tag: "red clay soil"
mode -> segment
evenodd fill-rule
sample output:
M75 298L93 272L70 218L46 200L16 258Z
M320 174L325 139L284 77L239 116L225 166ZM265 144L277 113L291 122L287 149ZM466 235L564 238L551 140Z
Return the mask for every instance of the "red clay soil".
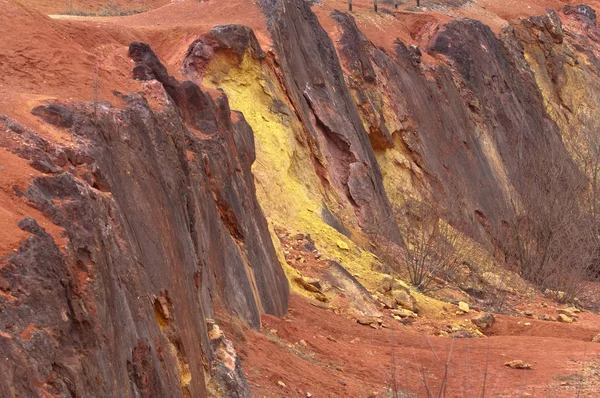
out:
M600 356L600 344L590 343L591 325L575 324L568 325L499 316L490 337L473 339L454 339L447 337L434 337L412 332L410 326L392 325L386 329L372 329L331 311L313 306L304 298L295 295L291 297L289 314L283 319L265 316L263 320L263 332L247 331L243 342L238 345L253 394L257 397L303 397L308 392L315 397L384 397L384 386L392 383L392 373L395 368L397 389L427 397L425 383L436 396L444 380L444 373L448 362L447 397L478 396L485 382L486 396L518 397L526 393L542 397L597 396L598 380L588 374L590 368L596 369ZM532 370L511 369L503 364L513 360L522 360L532 365ZM587 314L596 326L597 331L600 327L600 316ZM585 383L580 386L578 377L584 371L586 375ZM521 326L530 321L532 326Z
M0 148L0 258L5 257L18 247L20 242L30 234L22 230L17 227L17 223L25 217L29 216L35 218L41 226L54 237L59 247L65 244L65 240L61 235L62 229L51 222L45 215L29 206L24 199L15 197L14 188L17 187L21 190L26 190L29 179L42 174L28 165L27 161L11 153L4 148ZM4 139L4 132L0 129L1 139Z

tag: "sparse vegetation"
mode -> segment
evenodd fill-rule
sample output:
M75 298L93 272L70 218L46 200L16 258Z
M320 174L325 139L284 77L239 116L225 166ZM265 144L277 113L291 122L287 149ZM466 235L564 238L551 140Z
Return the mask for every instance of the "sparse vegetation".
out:
M88 11L77 7L71 2L66 10L58 14L64 15L79 16L102 17L125 16L137 14L145 12L149 10L143 3L139 8L128 8L124 7L117 2L111 1L100 8L100 10L96 12L92 11Z
M570 301L582 293L585 287L585 282L590 276L594 258L598 250L597 228L591 210L586 208L586 199L588 192L588 182L569 160L562 158L552 149L557 146L548 144L541 146L536 152L538 156L521 164L517 190L521 195L520 200L513 198L511 202L512 207L508 213L513 215L504 225L502 233L507 263L514 263L522 277L538 286L541 290L552 294L554 299L563 302Z
M422 203L412 203L406 212L410 219L405 229L404 235L406 247L403 251L403 262L406 268L409 282L422 292L432 291L437 285L439 280L448 280L462 262L469 257L470 246L467 239L462 238L459 232L442 219L432 206Z

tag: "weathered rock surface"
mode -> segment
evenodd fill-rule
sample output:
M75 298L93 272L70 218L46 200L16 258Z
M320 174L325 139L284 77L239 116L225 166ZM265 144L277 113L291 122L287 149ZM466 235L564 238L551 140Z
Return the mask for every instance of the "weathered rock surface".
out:
M340 200L354 207L361 226L366 232L380 235L392 242L402 245L402 239L396 223L392 222L393 212L383 185L382 175L367 134L345 81L336 51L331 40L306 2L294 0L265 0L260 2L267 19L268 28L273 40L285 86L292 103L307 133L314 161L325 168L322 182L326 187L332 185L340 193Z
M272 245L265 218L256 200L250 167L254 160L253 133L241 114L230 111L225 94L210 95L191 82L180 83L169 75L148 46L134 42L130 48L136 78L146 81L146 97L133 93L121 96L128 106L121 110L106 104L54 104L37 108L33 113L56 126L71 129L79 144L73 148L56 147L23 128L10 131L28 144L13 151L32 161L48 163L51 174L35 178L23 196L65 231L69 245L61 252L52 238L31 218L24 218L18 226L31 234L18 251L1 262L0 323L8 335L0 339L1 351L12 360L0 362L0 389L17 396L38 396L44 393L62 396L205 396L205 372L226 396L249 396L240 371L234 379L220 375L219 367L239 366L222 361L216 346L209 341L205 318L214 318L214 305L219 305L259 328L261 311L280 316L287 310L288 285Z

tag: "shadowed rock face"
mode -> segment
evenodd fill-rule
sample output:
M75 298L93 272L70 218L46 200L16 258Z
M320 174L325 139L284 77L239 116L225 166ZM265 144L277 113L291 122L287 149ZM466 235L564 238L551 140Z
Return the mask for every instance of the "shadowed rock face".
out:
M55 395L123 397L130 396L205 396L205 371L226 396L249 396L240 367L235 365L236 378L228 378L229 368L219 365L208 340L206 318L214 318L214 306L220 306L258 328L262 311L281 317L287 309L288 285L272 245L265 218L256 200L250 167L255 159L253 133L241 114L231 111L224 93L207 94L190 82L179 83L169 75L148 46L136 43L130 47L137 79L146 80L146 98L137 94L121 95L127 106L123 111L106 104L65 104L36 108L35 113L57 126L70 126L80 145L69 149L54 147L28 130L12 131L31 144L16 152L31 161L43 161L61 172L34 179L23 196L65 230L69 245L61 252L52 239L32 218L24 219L18 226L31 233L18 252L5 259L0 274L2 293L0 317L4 331L30 331L0 339L1 349L12 361L1 361L0 388L17 396L34 396L41 389Z
M342 32L338 50L342 61L349 73L347 80L363 119L372 132L370 138L379 155L400 150L399 145L408 147L411 162L425 173L428 188L424 196L444 209L447 219L484 243L493 241L500 225L512 212L511 199L520 193L515 187L523 187L524 171L542 148L553 148L567 168L575 169L562 143L557 125L546 112L543 100L532 73L524 59L522 45L508 31L499 40L488 27L476 21L464 20L453 21L442 29L432 41L429 52L446 56L450 65L439 65L426 76L415 57L417 49L409 49L400 40L396 41L393 54L389 54L374 45L360 33L352 17L335 10L332 15ZM554 13L540 23L552 30L557 41L561 34L560 22ZM528 184L536 184L536 180L527 180Z

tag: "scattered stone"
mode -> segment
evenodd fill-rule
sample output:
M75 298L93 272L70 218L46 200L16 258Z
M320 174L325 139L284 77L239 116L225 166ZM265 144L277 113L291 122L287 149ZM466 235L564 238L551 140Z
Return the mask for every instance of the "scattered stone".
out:
M495 320L495 318L493 314L489 313L484 313L475 318L471 319L471 322L481 329L486 329L492 326Z
M315 294L314 292L314 297L319 301L323 303L328 303L329 301L329 300L326 295L320 292L316 292Z
M568 316L564 314L559 314L557 319L558 319L559 322L566 323L572 323L573 321L573 319Z
M412 311L405 309L395 309L397 310L392 310L391 313L395 316L402 318L406 318L408 317L413 318L417 318L418 316L417 314Z
M507 362L503 365L513 369L530 370L532 370L532 365L521 360L515 360Z
M471 333L466 330L461 330L451 334L451 337L454 338L471 338L473 337Z
M347 243L341 240L337 240L337 242L336 243L339 248L343 250L349 250L349 247Z
M527 326L531 326L531 323L529 322L527 322L523 325Z
M318 308L325 309L329 309L332 307L327 303L315 300L314 301L310 301L310 304Z
M326 338L331 341L333 342L337 342L338 341L334 338L330 336L327 336Z
M300 345L304 347L307 347L307 344L305 340L301 339L299 342L299 346Z
M557 313L565 315L574 320L578 318L578 315L581 311L578 309L574 307L570 307L561 309L559 309Z
M322 284L320 280L316 278L305 278L305 281L316 288L320 291L324 290Z
M528 310L527 310L523 312L524 315L528 317L533 317L533 315L534 315L532 311Z
M340 379L339 378L338 383L343 386L347 386L347 384L344 380Z
M277 383L279 387L280 386L282 388L287 388L286 384L282 381L280 379Z
M308 398L312 398L312 394L310 392L306 392L305 397Z
M391 275L386 275L379 284L380 286L379 290L384 293L386 293L392 290L394 279Z
M413 318L402 318L398 316L393 315L394 319L398 321L400 323L404 325L409 325L413 323Z
M547 289L543 293L548 297L552 298L553 300L558 301L560 302L565 300L566 296L567 296L565 292L561 291L558 291Z
M371 325L373 324L378 325L382 323L382 319L380 317L368 316L361 316L357 318L356 317L356 322L362 325Z
M600 334L596 335L595 337L593 337L591 341L596 343L600 343Z
M377 299L383 304L384 308L391 309L395 309L396 307L396 302L394 299L387 296L381 296Z
M392 290L392 296L398 306L416 313L418 313L418 308L415 299L409 293L404 290Z
M470 309L469 304L461 301L458 304L459 310L465 313L469 313L470 311Z

